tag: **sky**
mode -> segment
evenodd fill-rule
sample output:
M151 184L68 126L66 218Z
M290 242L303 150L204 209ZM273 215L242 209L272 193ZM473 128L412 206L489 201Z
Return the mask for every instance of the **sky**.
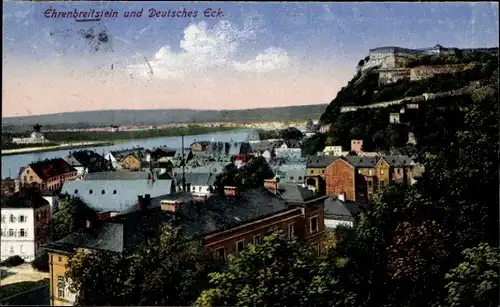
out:
M329 103L340 89L353 77L358 61L368 55L369 49L381 46L397 46L411 48L430 47L439 44L448 47L497 47L499 43L498 3L311 3L145 2L103 2L3 2L3 46L2 117L34 115L78 111L121 109L236 109ZM98 12L118 12L116 17L104 16L100 20L83 22L63 16L50 16L54 12L88 12L92 9ZM140 17L124 17L125 12L142 12ZM161 17L169 11L182 11L178 16Z

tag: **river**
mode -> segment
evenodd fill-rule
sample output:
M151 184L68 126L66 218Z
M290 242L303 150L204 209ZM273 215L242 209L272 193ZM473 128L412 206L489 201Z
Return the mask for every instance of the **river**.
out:
M19 170L22 166L25 166L35 161L67 156L70 149L47 152L40 152L23 154L6 156L1 157L1 170L2 180L8 177L15 178L18 176ZM182 139L179 135L174 137L164 137L144 139L132 140L111 146L94 147L84 148L87 150L93 150L101 154L110 152L112 150L117 150L131 148L135 146L151 149L154 147L166 146L170 148L182 148ZM209 141L213 139L217 141L244 141L248 140L250 130L238 130L234 131L222 132L198 135L189 135L184 137L185 146L188 146L196 140L205 140Z

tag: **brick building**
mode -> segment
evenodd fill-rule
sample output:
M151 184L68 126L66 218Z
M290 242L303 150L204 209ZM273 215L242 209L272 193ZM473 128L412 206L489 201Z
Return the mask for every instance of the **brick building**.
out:
M385 156L381 157L353 156L339 157L329 165L325 170L326 194L333 197L341 196L346 200L364 202L372 200L375 194L387 186L396 183L411 184L412 177L411 174L412 163L408 156Z
M29 164L27 167L22 168L19 178L20 178L21 186L35 186L44 191L47 190L56 190L62 187L63 183L77 178L77 170L62 158L56 158L49 160L41 161Z
M78 249L98 249L123 254L134 252L147 238L157 236L160 227L165 223L175 223L194 239L200 240L204 246L224 258L229 254L242 250L249 244L258 244L262 242L263 237L279 229L308 243L314 244L321 250L321 240L324 232L323 209L323 201L311 201L291 203L264 188L241 191L230 187L225 187L225 195L215 195L211 197L198 197L190 193L180 192L153 198L139 196L135 207L115 216L110 216L108 220L95 220L88 223L88 227L46 246L49 251L51 305L72 305L76 296L68 291L68 284L65 279L66 265L71 254ZM276 187L275 182L265 187L269 188Z

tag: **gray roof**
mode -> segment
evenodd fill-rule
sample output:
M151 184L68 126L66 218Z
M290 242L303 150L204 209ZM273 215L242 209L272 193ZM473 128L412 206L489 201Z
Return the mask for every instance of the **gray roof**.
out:
M411 158L406 155L394 155L390 156L385 156L383 157L391 167L400 167L409 166L413 163L412 162Z
M272 141L265 140L255 143L251 143L250 146L252 151L258 151L256 150L264 151L269 149L270 150L274 148L280 144L280 142L276 141Z
M84 165L79 161L72 155L71 154L65 157L64 156L64 160L69 164L74 167L79 167Z
M142 147L137 147L135 148L128 149L113 151L111 151L112 156L116 159L119 160L124 159L129 156L133 155L140 159L144 158L146 154L146 150Z
M149 194L154 197L171 193L172 184L172 180L158 180L153 183L149 183L145 180L84 180L82 181L69 181L65 182L62 188L62 193L66 193L73 196L78 196L88 205L94 209L100 211L121 211L131 206L136 204L138 195L142 195Z
M190 184L192 186L212 186L214 185L217 174L211 173L185 173L185 182L186 184ZM174 173L174 178L177 184L177 185L181 186L182 184L182 173L176 173L175 175Z
M112 172L103 172L89 173L85 175L84 180L147 180L149 172L143 172L121 171L114 171Z
M328 197L324 202L324 212L325 218L331 218L343 220L347 220L351 221L362 212L363 205L350 201L342 201L337 198Z
M77 247L84 247L122 253L126 253L134 250L149 239L158 235L159 228L165 223L179 226L192 236L201 236L216 232L223 231L248 222L287 210L292 209L284 200L264 189L264 188L241 191L238 197L228 197L219 195L211 197L202 204L191 202L184 203L175 215L161 210L160 205L161 200L187 196L191 194L179 193L151 198L151 206L144 211L138 211L136 206L132 208L125 214L121 214L105 222L96 222L91 229L84 228L58 241L47 245L46 249L69 251Z
M379 159L379 157L375 157L357 156L344 156L346 157L342 157L349 162L349 163L355 167L364 168L370 168L375 167Z
M311 155L307 157L307 168L325 168L335 161L335 160L340 157L334 156L321 156Z
M310 201L317 198L321 197L321 196L310 190L302 186L294 184L288 184L279 182L278 189L281 197L288 203L302 203Z
M194 173L222 173L224 169L230 162L212 162L199 166L195 167L189 166L185 167L185 171L187 172ZM182 167L178 167L171 170L175 173L182 173Z
M305 179L306 173L306 168L304 167L305 168L291 169L286 169L278 168L277 172L275 173L280 175L280 180L285 183L288 182L301 182Z

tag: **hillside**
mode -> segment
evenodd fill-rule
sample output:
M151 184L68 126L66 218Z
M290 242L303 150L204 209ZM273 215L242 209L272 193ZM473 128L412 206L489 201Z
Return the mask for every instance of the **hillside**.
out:
M432 152L434 148L447 141L444 135L437 136L433 134L445 126L450 134L458 130L467 111L485 96L489 96L494 92L498 92L498 54L477 53L461 58L448 56L417 58L407 63L408 75L392 83L383 81L384 71L376 67L358 73L337 95L328 106L320 119L321 124L330 124L330 131L310 140L306 151L314 152L322 149L326 145L340 145L349 149L351 139L363 139L366 151L376 150L383 151L405 147L410 132L414 134L418 144L414 150ZM405 98L409 101L418 101L418 107L411 109L403 103L391 104L391 102ZM440 71L431 75L422 75L419 80L411 80L409 72L416 67L411 76L415 79L415 72ZM390 113L397 114L400 119L399 123L390 122ZM453 65L461 68L449 71L442 70L443 65ZM377 106L360 110L359 106ZM415 62L422 64L424 66L416 66Z
M95 111L62 113L46 115L15 117L2 118L2 128L11 130L16 126L29 127L37 123L41 124L47 129L53 129L71 127L105 126L110 125L156 125L173 123L206 122L232 122L236 123L253 122L291 121L313 119L317 119L323 112L326 106L325 104L294 106L271 108L264 108L240 110L195 110L185 109L141 110L117 110Z

